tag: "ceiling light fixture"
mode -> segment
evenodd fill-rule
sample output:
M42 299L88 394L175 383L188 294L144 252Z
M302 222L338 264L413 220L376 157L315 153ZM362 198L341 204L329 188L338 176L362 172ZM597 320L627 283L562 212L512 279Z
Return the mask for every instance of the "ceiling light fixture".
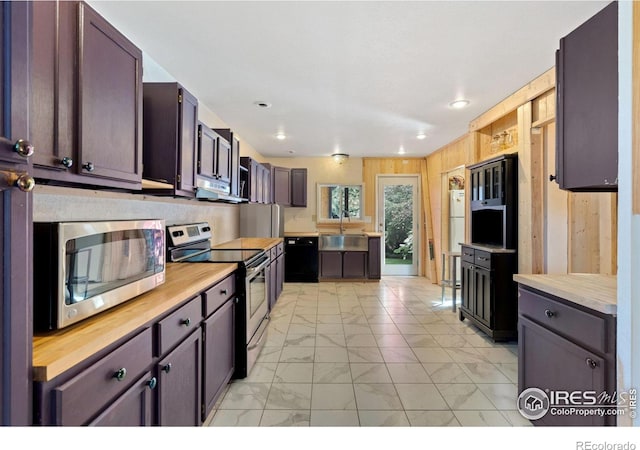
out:
M349 157L349 155L345 153L335 153L331 155L333 156L332 157L335 162L339 164L343 164Z
M417 139L422 140L426 138L426 134L422 133L419 133L416 137Z
M459 99L450 103L449 106L455 109L460 109L466 107L470 102L467 100L463 99Z
M257 101L253 104L260 108L270 108L272 105L270 103L262 101Z
M282 132L280 132L276 134L276 138L279 140L283 140L286 139L286 135Z
M399 149L398 154L405 154L405 150L403 146L402 145Z

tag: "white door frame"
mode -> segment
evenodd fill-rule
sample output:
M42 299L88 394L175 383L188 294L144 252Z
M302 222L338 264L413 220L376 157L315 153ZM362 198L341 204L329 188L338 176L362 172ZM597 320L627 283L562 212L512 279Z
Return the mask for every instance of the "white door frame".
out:
M415 276L419 276L422 272L422 244L423 240L422 223L423 225L421 202L422 204L421 181L421 174L417 173L403 173L401 174L377 174L375 177L375 230L382 233L381 242L381 256L382 262L381 266L383 270L385 266L384 261L385 255L384 240L384 230L380 226L380 189L380 183L381 179L400 179L404 178L415 179L416 183L416 193L417 205L414 205L414 211L416 214L414 218L414 236L418 237L417 245L414 244L414 252L413 257L417 264L417 272Z

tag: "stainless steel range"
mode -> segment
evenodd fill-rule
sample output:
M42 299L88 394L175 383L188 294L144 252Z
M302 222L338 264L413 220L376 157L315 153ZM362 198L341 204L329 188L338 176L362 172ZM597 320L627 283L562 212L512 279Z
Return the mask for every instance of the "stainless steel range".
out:
M236 275L236 294L239 300L236 315L236 366L233 378L245 378L253 366L265 342L268 322L268 302L269 282L265 274L269 261L269 256L263 249L211 249L211 228L207 222L190 224L167 226L167 261L183 263L205 262L218 263L229 262L238 264Z

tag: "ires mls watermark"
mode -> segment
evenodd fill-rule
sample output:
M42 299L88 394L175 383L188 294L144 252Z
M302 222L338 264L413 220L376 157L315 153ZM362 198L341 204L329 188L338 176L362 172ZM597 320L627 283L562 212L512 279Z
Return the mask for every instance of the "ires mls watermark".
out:
M522 416L530 420L536 420L540 419L548 414L556 416L603 416L624 415L628 413L631 418L635 418L637 413L637 393L634 387L627 392L613 393L591 391L589 390L584 391L578 390L574 391L554 390L534 388L527 388L517 398L517 407Z

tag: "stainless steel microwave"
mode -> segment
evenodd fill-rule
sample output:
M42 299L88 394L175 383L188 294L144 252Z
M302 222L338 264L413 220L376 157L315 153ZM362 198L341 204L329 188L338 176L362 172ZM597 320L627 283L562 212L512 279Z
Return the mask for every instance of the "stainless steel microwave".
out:
M63 328L106 310L150 290L165 282L165 225L164 220L135 220L129 221L79 222L34 222L34 328L37 332Z

